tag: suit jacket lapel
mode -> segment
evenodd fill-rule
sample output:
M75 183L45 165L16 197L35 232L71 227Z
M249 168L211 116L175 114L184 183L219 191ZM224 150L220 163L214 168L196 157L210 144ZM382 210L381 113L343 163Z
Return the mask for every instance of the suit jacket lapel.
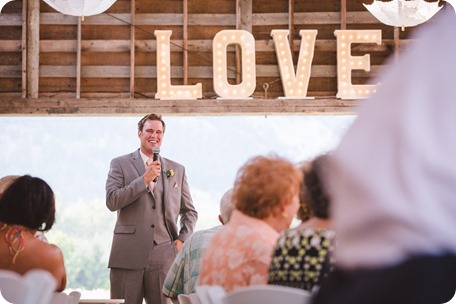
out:
M145 166L139 151L139 148L138 150L132 153L132 158L134 166L140 176L142 176L145 172Z

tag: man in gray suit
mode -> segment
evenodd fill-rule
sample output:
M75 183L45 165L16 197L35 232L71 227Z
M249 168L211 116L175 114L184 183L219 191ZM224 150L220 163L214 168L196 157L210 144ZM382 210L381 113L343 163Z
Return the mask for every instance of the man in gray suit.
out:
M109 210L117 212L117 218L109 261L111 289L111 298L125 299L125 304L141 304L144 298L147 304L167 303L167 299L161 294L162 286L169 268L178 250L182 247L183 243L193 231L197 218L197 213L193 205L185 173L185 169L182 165L160 156L153 162L153 149L161 146L166 126L160 114L148 114L138 122L138 136L140 140L140 148L132 153L115 158L111 162L106 185L106 204ZM180 230L176 225L180 215Z

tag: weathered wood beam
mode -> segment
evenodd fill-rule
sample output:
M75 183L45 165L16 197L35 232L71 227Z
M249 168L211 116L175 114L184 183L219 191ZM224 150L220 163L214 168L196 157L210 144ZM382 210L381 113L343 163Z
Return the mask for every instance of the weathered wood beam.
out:
M292 58L293 62L295 62L294 43L294 0L289 0L288 10L289 8L288 17L288 22L289 38L289 42L291 53Z
M226 100L211 99L201 100L168 100L117 98L97 98L93 99L85 98L78 99L72 98L63 99L57 98L22 99L18 98L2 98L0 102L0 116L23 115L44 116L85 115L109 116L118 115L135 115L156 112L171 115L255 115L284 114L288 115L295 114L355 114L358 107L364 100L341 100L333 98L325 98L309 100L277 99Z
M33 98L38 98L39 88L39 52L40 30L39 32L40 24L40 0L27 0L27 4L28 8L27 13L27 92L26 96Z
M340 12L295 12L294 17L294 25L327 24L340 24L342 19ZM237 18L235 14L188 14L188 25L195 26L235 26ZM165 26L182 26L182 14L136 14L136 26L146 25ZM85 17L84 24L91 25L126 25L131 24L131 14L102 14L100 15ZM288 13L253 13L249 16L253 26L282 25L288 25ZM77 17L64 15L59 13L42 13L40 16L42 25L48 25L57 24L62 25L75 25L77 22ZM346 12L345 20L347 24L381 24L369 11L362 11L360 12ZM0 25L20 25L20 15L9 14L8 19L0 21Z
M84 78L126 78L130 77L130 68L127 66L85 66L80 75ZM46 78L63 77L76 77L74 66L58 66L42 65L40 68L40 77ZM333 78L337 76L337 67L333 65L312 65L311 77L328 77ZM279 67L275 65L260 65L256 64L256 74L257 78L266 77L280 77ZM191 66L188 70L192 78L213 78L213 68L209 66ZM137 66L135 69L135 78L157 78L156 66ZM372 77L377 75L384 66L378 65L371 65L370 72L366 72L359 70L352 70L352 77ZM6 76L20 78L20 68L12 65L10 68L6 67L0 68L0 77L6 77ZM182 66L171 66L171 78L182 78ZM228 66L228 78L236 78L236 73L234 72L235 66Z
M85 52L129 52L130 48L130 40L82 40L82 50ZM75 41L69 40L51 40L53 41L42 40L40 43L40 53L53 52L76 52L77 47ZM372 52L383 52L388 51L388 46L394 44L394 39L382 39L382 45L370 44L362 44L357 46L357 51ZM212 52L212 40L195 40L188 41L187 46L188 51L193 52ZM315 51L336 52L336 41L327 39L317 39L315 46ZM138 52L156 52L156 40L150 40L135 40L135 47ZM272 40L256 40L255 47L256 52L275 52L274 45ZM4 45L0 43L0 52L13 52L20 49L20 41L7 40ZM171 52L178 52L182 51L183 45L183 40L176 40L172 39L172 43L170 47ZM299 51L301 41L297 39L294 43L294 51ZM401 47L412 42L414 40L402 40L399 41ZM228 52L235 51L228 46Z
M252 33L252 0L236 0L236 29L245 30ZM241 50L239 46L236 46L236 83L241 83L242 79L241 78L242 73L241 60Z
M186 85L188 84L188 0L183 0L183 84Z
M81 21L82 23L82 17L80 17L79 19L78 17L77 32L77 50L76 54L77 58L76 67L76 98L80 98L81 90L81 52L82 30L82 26Z
M1 44L6 46L10 45L16 50L21 48L21 76L22 80L21 85L21 94L22 98L27 98L27 1L22 1L22 26L21 41L16 41L20 44L17 45L11 41L6 41ZM6 51L12 51L11 49Z
M340 19L341 26L341 30L345 30L346 29L347 21L347 7L346 0L341 0Z
M395 62L397 62L399 61L400 47L400 31L399 27L394 27L393 40L394 38L394 58Z
M135 45L136 39L135 35L136 31L135 32L136 17L135 0L131 0L131 11L130 9L131 15L130 36L130 90L130 98L134 98L135 90Z

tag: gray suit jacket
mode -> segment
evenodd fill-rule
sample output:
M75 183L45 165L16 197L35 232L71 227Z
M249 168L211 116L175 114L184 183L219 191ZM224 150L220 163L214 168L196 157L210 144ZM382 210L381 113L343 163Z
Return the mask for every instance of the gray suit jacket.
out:
M154 242L155 218L154 200L151 193L146 189L143 179L145 168L139 149L132 153L112 159L106 185L106 204L109 210L118 212L108 267L112 268L135 269L141 269L145 267ZM183 241L193 232L197 217L197 213L193 205L185 173L185 167L175 162L160 156L162 171L160 178L163 182L157 182L157 187L163 187L163 207L166 227L173 240L179 239ZM174 176L167 177L163 172L169 169L174 170ZM180 214L180 230L177 226L177 221Z

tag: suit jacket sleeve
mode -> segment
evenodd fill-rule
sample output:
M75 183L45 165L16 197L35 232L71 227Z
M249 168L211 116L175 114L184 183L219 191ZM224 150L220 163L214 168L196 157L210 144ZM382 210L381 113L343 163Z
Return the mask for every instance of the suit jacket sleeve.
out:
M116 158L111 161L110 168L106 184L106 204L109 210L115 211L131 204L147 192L147 190L144 184L143 177L136 172L135 175L129 174L132 169L126 169L121 158Z
M179 233L178 239L185 241L193 232L197 219L197 212L193 204L192 198L191 196L189 187L184 169L182 184L182 189L180 209L180 225L181 227Z

